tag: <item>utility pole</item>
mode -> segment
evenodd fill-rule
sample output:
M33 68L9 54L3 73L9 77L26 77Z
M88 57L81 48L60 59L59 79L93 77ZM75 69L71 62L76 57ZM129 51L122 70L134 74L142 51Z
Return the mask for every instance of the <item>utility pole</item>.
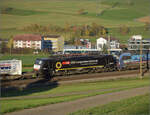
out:
M149 56L148 58L149 54L149 48L147 51L146 57L147 55L147 71L149 71Z
M108 36L108 53L110 56L110 38L111 38L109 34Z
M143 77L143 73L142 60L142 52L143 54L142 50L143 50L142 40L141 38L140 45L140 76L141 80Z

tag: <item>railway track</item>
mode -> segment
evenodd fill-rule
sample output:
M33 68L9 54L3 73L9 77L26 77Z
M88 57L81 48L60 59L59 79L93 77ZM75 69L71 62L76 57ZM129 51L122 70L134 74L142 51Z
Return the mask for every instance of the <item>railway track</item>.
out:
M87 79L92 79L113 77L118 77L124 75L124 76L131 75L137 75L139 74L139 70L129 70L131 71L127 70L129 71L122 71L108 72L98 73L82 74L77 75L63 76L58 76L51 79L51 81L48 81L42 78L30 79L14 80L13 82L12 80L3 82L2 80L1 85L2 90L4 87L4 89L11 88L20 88L36 86L45 85L49 85L57 83L58 84L64 82L65 84L65 81L70 81L81 80L83 81Z

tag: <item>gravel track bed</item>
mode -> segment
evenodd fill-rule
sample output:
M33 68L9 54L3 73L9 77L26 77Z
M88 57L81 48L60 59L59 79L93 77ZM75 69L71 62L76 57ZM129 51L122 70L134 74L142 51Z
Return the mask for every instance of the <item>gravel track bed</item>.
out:
M83 74L77 75L63 76L59 76L55 77L50 81L48 81L42 78L31 79L19 80L5 82L1 82L0 87L1 85L2 90L4 90L16 88L23 88L27 87L26 88L41 86L41 85L43 86L57 84L66 84L70 83L85 82L101 80L114 79L118 78L131 77L135 77L139 75L139 70L132 70L128 71L119 71L111 72L97 73Z

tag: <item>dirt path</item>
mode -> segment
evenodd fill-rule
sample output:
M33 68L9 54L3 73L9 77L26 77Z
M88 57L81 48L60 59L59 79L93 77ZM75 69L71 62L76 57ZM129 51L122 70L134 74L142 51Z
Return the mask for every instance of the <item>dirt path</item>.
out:
M141 88L137 88L129 90L117 92L111 93L100 95L95 96L86 98L80 99L73 101L60 103L48 105L40 107L29 109L27 109L16 112L8 113L4 115L65 115L71 112L74 112L81 109L85 109L91 107L92 107L109 103L113 101L118 101L122 99L131 97L146 94L144 93L149 93L150 89L149 87L143 87Z

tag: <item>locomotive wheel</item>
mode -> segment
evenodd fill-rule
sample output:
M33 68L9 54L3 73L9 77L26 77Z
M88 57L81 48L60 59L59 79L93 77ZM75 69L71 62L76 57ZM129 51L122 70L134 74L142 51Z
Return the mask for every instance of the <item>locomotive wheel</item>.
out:
M34 72L33 77L37 77L36 78L40 77L38 73L39 72Z
M69 76L71 73L71 71L67 70L65 70L65 76Z
M109 71L108 67L105 67L104 70L104 72L108 72Z
M48 80L52 79L52 78L55 74L56 73L52 70L47 71L45 72L45 76L44 77Z

